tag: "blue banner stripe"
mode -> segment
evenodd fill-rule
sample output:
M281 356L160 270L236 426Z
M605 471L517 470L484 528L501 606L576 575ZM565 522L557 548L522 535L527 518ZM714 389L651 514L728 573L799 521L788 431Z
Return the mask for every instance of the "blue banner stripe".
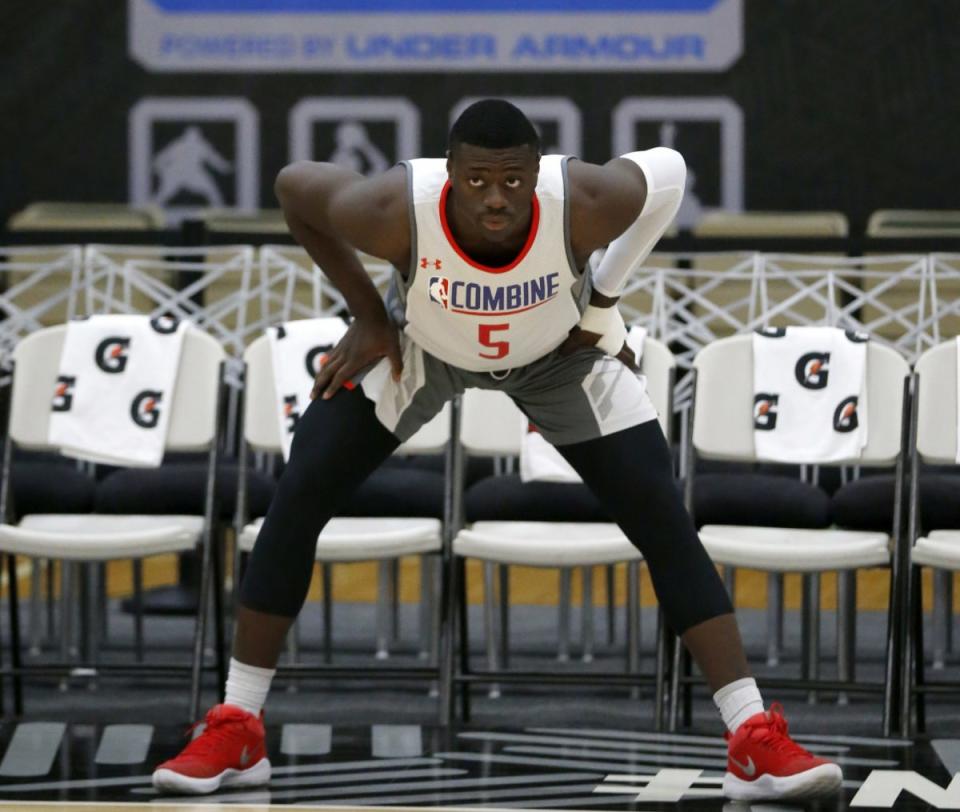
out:
M209 14L214 13L298 14L321 13L358 13L362 14L419 13L566 13L610 12L633 13L701 13L709 11L723 0L525 0L521 2L514 0L151 0L156 7L168 13Z

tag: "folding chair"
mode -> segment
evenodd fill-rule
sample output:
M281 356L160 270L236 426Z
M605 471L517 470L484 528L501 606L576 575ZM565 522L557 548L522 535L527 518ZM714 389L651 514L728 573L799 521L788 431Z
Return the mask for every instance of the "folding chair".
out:
M199 714L200 684L209 599L212 581L216 625L216 664L221 683L225 677L222 608L220 604L221 553L217 546L216 463L222 436L221 410L225 355L220 344L192 326L186 333L171 410L165 450L206 452L208 461L204 512L199 515L113 515L94 513L49 514L35 513L24 515L14 524L9 484L14 448L56 451L47 441L51 394L55 387L66 325L42 329L21 340L14 353L14 368L0 498L0 551L6 555L10 580L10 610L12 666L17 711L22 707L21 678L25 673L91 677L118 671L121 675L190 673L191 679L190 712L193 719ZM191 550L201 547L200 602L196 618L192 662L188 667L168 663L104 664L91 657L77 664L24 665L21 661L15 555L75 562L94 563ZM95 653L96 622L90 625L90 652Z
M524 488L542 492L548 483L520 483L514 475L505 477L506 487L499 487L498 476L478 483L465 495L459 475L454 486L458 506L454 516L465 516L469 524L458 531L459 519L455 519L452 553L456 572L452 583L459 583L459 671L448 673L441 697L452 703L453 683L464 685L463 700L465 715L469 713L468 690L472 683L538 682L544 684L594 683L633 686L654 681L651 677L639 674L639 565L643 557L617 526L597 515L580 516L576 521L569 508L576 494L567 494L563 521L523 521ZM487 650L492 666L483 671L471 670L465 599L465 560L469 558L499 566L515 565L566 570L575 567L585 567L584 630L587 641L592 638L592 600L589 586L592 567L627 563L627 674L595 673L522 672L507 669L505 660L497 666L494 643ZM517 457L528 420L506 395L497 391L469 390L463 395L459 445L470 456ZM642 359L642 371L647 375L649 392L669 438L674 360L668 349L657 340L646 338ZM494 515L503 516L502 496L509 491L515 494L513 518L484 519L484 502L490 503ZM489 601L493 581L490 568L485 566L485 593ZM487 603L488 642L493 640L492 603ZM587 489L582 485L560 485L546 491L558 496L557 489ZM502 626L501 648L506 648L507 623Z
M960 687L957 681L926 681L925 668L921 574L923 566L951 580L960 567L960 476L957 470L957 340L951 340L926 351L916 362L914 377L914 401L910 437L910 475L908 529L901 551L902 578L895 613L905 637L899 684L901 690L899 732L910 736L911 711L915 710L917 732L925 731L925 699L928 694L956 694ZM927 473L920 469L928 465L949 467L950 473Z
M866 374L869 409L868 441L859 458L838 463L893 468L896 472L894 519L889 532L853 531L826 526L818 528L730 525L703 525L699 537L716 564L773 572L802 572L805 577L805 648L813 649L817 644L813 613L820 600L814 575L826 571L845 571L891 565L891 547L901 536L901 503L906 422L909 410L908 364L895 350L871 340L868 345ZM753 434L753 374L752 335L740 335L717 341L700 352L695 361L695 395L687 463L686 498L691 507L696 479L696 457L750 463L757 462ZM808 656L809 667L799 680L773 679L762 681L769 686L856 692L878 691L884 694L884 731L892 724L895 699L890 682L871 684L852 681L852 671L831 682L817 680L817 658ZM668 726L676 728L680 684L689 685L692 679L681 675L679 645L675 646ZM888 676L893 673L895 649L892 623L888 632ZM891 606L894 581L891 577Z
M379 659L385 659L389 612L394 599L393 575L389 565L404 556L421 555L421 595L430 604L434 579L428 558L439 553L442 545L442 521L439 517L379 516L335 516L322 531L317 542L315 560L323 566L326 662L330 663L332 602L330 567L335 563L379 561L381 585L378 596L377 631ZM273 369L268 338L264 335L253 342L245 353L246 373L241 464L245 464L247 450L279 454L282 445L276 409ZM298 665L281 669L294 676L315 674L358 675L389 678L436 679L437 668L346 668ZM397 454L440 453L448 443L449 410L445 409L398 449ZM246 476L239 476L238 512L236 520L238 554L252 551L263 519L247 521L245 488ZM433 629L433 612L423 611L420 618Z

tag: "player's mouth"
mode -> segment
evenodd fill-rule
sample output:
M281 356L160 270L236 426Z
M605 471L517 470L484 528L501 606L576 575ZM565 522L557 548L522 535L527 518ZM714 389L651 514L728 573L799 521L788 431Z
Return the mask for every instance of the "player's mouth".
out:
M501 216L486 216L481 219L482 224L487 230L494 231L501 231L506 228L509 224L508 218Z

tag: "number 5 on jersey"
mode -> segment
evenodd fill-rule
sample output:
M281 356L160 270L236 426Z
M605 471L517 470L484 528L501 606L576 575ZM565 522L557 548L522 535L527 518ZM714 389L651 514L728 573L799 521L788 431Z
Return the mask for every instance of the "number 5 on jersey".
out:
M503 358L508 355L510 348L509 342L504 340L496 341L494 333L500 331L506 331L509 327L508 323L500 324L478 324L478 339L480 344L491 349L496 350L494 354L480 352L478 356L488 359L498 359Z

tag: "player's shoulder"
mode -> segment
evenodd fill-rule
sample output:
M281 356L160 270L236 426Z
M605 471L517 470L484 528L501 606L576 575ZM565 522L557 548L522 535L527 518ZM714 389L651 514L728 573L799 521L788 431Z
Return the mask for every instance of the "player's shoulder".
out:
M337 194L337 204L342 210L365 216L406 216L407 192L407 170L403 165L398 164L384 172L371 176L358 178L352 183L344 184Z
M642 171L629 161L614 160L602 165L579 160L571 160L568 164L569 194L573 205L591 209L624 208L641 210L646 194L646 184Z

